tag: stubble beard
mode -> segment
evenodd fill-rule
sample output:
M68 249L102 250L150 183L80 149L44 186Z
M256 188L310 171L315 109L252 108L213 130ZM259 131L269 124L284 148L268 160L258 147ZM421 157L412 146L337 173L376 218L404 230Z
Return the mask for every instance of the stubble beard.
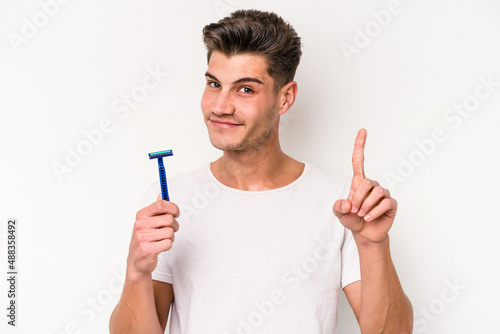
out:
M255 124L245 135L243 138L238 140L234 142L228 142L224 140L217 140L211 136L210 137L211 142L214 147L223 151L234 151L257 150L265 144L269 139L271 135L273 130L274 124L277 120L272 117L271 110L268 117L264 120ZM243 121L241 126L246 127L246 125Z

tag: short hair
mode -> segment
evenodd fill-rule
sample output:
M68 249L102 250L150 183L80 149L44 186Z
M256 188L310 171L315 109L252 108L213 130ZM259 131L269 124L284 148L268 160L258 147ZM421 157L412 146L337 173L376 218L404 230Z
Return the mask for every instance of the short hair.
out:
M301 58L301 41L294 28L275 13L255 10L237 10L230 15L215 23L207 25L203 28L203 40L207 50L207 64L213 52L218 51L229 57L242 54L254 54L263 56L267 63L267 71L274 81L274 87L276 91L294 79L295 73Z

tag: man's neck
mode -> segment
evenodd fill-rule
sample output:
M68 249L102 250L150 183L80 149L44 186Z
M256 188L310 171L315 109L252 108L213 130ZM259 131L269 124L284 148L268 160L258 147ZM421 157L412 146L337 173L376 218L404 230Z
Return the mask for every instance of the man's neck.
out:
M302 173L304 168L304 164L297 161L286 155L278 145L277 149L261 151L256 150L248 151L225 151L222 157L212 163L210 167L213 174L219 181L229 187L242 190L251 191L257 191L275 189L288 185L297 179Z

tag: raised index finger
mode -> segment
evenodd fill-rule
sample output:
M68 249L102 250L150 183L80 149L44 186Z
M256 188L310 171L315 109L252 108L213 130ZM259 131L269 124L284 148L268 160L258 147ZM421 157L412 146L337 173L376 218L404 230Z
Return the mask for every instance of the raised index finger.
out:
M364 149L367 135L367 131L362 128L358 132L355 142L352 158L353 172L353 178L357 177L361 179L365 178L364 167Z

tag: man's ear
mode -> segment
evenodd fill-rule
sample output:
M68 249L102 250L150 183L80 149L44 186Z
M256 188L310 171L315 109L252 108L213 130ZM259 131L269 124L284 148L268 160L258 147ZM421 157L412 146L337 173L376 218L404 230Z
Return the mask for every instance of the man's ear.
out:
M281 88L279 92L280 106L278 113L281 115L285 114L292 106L294 103L297 95L298 89L298 84L294 81L292 81L287 84Z

